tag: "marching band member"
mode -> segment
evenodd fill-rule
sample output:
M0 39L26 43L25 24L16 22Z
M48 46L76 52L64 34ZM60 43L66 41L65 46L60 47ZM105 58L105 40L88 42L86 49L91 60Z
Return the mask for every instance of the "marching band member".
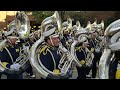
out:
M72 28L72 19L70 18L68 18L67 21L63 22L62 25L63 37L61 41L61 42L65 48L68 48L66 49L70 50L70 47L73 41L72 34L71 36Z
M78 73L78 79L82 79L91 78L89 77L88 76L91 69L92 63L94 57L93 50L94 52L93 48L91 48L89 40L90 36L89 38L89 30L91 30L91 26L89 21L88 24L86 28L80 27L78 29L76 25L73 26L73 27L75 34L76 38L77 37L79 36L76 36L78 34L79 35L80 33L79 39L80 41L78 45L76 45L75 49L76 47L76 55L82 66L81 68L79 67L77 67Z
M65 48L67 48L69 51L70 47L70 46L73 40L72 39L70 35L71 30L68 28L68 23L67 22L63 22L62 26L63 28L62 27L63 31L63 40L62 38L61 42Z
M24 39L20 39L19 45L22 47L24 47L24 46L29 48L30 49L32 45L31 44L29 40L30 39L22 40ZM29 65L29 66L26 70L27 75L31 77L31 78L35 78L35 74L34 76L33 71L31 65Z
M53 19L49 17L50 18L46 18L45 21L44 19L41 25L41 30L43 30L43 31L42 35L45 36L44 42L40 44L38 51L39 51L38 56L39 59L43 66L48 70L54 74L53 77L54 79L54 75L60 75L61 72L60 63L59 63L63 56L63 52L60 48L59 45L60 47L60 33L58 25L58 23L54 21L53 23ZM66 75L63 77L60 76L59 78L63 78L68 79L69 77L69 75ZM52 78L52 76L48 77L45 79L49 78Z
M89 70L89 68L87 67L85 59L86 59L87 55L86 48L90 47L89 46L89 45L88 41L86 37L82 37L81 40L82 38L82 42L78 44L75 48L76 48L76 53L77 57L80 62L82 66L83 67L80 67L76 66L78 72L78 76L77 79L86 79L87 78L86 75L88 74Z
M47 30L51 31L51 32L48 37L45 38L45 43L41 46L40 51L40 56L39 56L42 63L47 69L54 72L58 72L59 74L59 70L58 65L61 58L61 54L58 48L59 46L60 38L59 40L59 35L54 32L56 29L57 28L52 25L48 25L47 28Z
M98 33L96 31L91 34L91 38L89 40L90 45L90 49L93 49L94 57L92 65L92 78L96 78L97 70L98 66L97 68L97 65L99 62L102 52L101 53L101 48L98 46L99 42L97 39L98 35Z
M104 47L103 48L104 40L104 35L103 37L104 33L103 34L104 26L104 22L103 21L99 24L97 24L97 20L91 25L92 27L92 33L89 35L91 35L89 40L90 44L90 50L92 48L94 51L94 57L92 67L92 78L96 78L97 70L98 66L97 66L99 63L100 58L102 54L102 50Z
M12 69L19 70L20 66L20 64L18 63L14 63L19 56L21 51L21 47L20 47L18 43L17 45L17 41L16 43L18 37L16 36L14 31L10 33L9 32L5 33L6 35L5 36L7 37L7 41L5 47L1 49L0 54L0 59L4 67L11 68ZM11 75L7 75L7 79L23 79L23 75L21 73L20 75L14 74L9 74Z

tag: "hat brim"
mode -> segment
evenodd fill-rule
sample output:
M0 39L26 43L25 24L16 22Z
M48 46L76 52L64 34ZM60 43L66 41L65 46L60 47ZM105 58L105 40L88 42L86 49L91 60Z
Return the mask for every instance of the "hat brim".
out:
M59 37L59 35L58 34L54 34L50 36L53 38Z
M20 38L16 36L7 36L7 38L12 38L10 39L16 38Z

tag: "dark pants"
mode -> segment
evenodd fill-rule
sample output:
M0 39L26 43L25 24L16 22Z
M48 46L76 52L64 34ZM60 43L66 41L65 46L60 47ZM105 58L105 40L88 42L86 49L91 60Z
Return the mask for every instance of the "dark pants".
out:
M1 80L2 73L0 73L0 78Z
M118 61L116 60L110 63L109 74L109 79L115 79L116 71L117 71L117 67Z
M77 80L78 79L86 79L86 75L87 75L90 69L90 68L85 66L79 67L76 66L78 74Z
M30 75L33 75L32 66L30 65L26 70L27 73L30 73Z
M14 74L12 75L7 75L7 79L23 79L23 75L22 74L18 75Z
M109 73L109 78L111 79L115 79L115 77L117 69L118 62L120 59L120 53L119 55L120 51L116 51L115 54L116 59L115 60L110 62Z
M92 63L92 78L95 78L96 77L97 69L97 61L99 64L100 56L101 58L101 53L96 53L94 54L95 56Z
M114 60L110 62L109 73L109 79L115 79L115 77L117 69L118 62L120 59L120 53L119 55L120 51L116 51L115 54L115 58L116 56L115 60Z

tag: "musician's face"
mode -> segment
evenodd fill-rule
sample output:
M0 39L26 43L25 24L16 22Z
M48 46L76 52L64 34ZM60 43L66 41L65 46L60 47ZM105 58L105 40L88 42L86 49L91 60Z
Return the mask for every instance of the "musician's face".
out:
M17 38L11 38L9 39L12 45L15 45L17 40Z
M63 33L68 35L70 32L68 31L63 31L65 32Z
M99 35L103 36L105 34L103 33L105 32L101 31L100 30Z
M92 38L96 38L98 35L96 32L92 34Z
M88 40L84 41L82 44L83 48L89 47L89 43Z
M2 38L2 34L0 34L0 41Z
M48 39L48 44L49 44L56 47L59 46L59 40L60 42L59 37L52 37L50 41L50 39Z

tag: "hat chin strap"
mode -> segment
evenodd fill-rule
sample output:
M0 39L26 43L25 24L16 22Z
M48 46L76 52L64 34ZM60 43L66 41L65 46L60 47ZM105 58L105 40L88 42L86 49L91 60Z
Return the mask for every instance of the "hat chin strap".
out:
M10 40L9 38L8 41L12 46L12 44Z
M50 40L53 46L54 46L51 36L50 35Z
M13 45L10 40L9 38L8 41L11 45ZM14 43L17 44L17 42Z

